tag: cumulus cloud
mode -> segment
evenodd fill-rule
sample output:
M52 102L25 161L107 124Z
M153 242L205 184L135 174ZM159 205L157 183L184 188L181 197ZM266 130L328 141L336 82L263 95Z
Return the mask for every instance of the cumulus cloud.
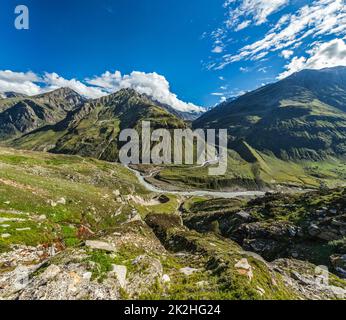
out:
M171 92L169 83L164 76L154 73L147 73L135 71L128 75L123 75L118 71L113 73L108 71L104 73L100 76L96 76L90 79L85 79L82 81L75 79L66 79L56 73L46 73L41 76L31 72L15 72L8 70L0 71L0 92L12 91L26 94L30 96L50 91L64 87L68 87L74 90L80 94L88 98L98 98L120 90L126 88L131 88L140 93L146 94L152 97L156 100L162 103L167 104L177 110L187 112L196 112L203 111L204 109L191 103L187 103L180 100L175 94Z
M98 98L103 96L107 94L106 92L98 88L86 85L76 79L72 79L68 80L62 77L55 73L45 73L43 80L46 86L41 90L49 91L64 87L68 87L74 90L80 94L89 98Z
M31 96L54 90L63 87L68 87L89 98L97 98L107 94L107 93L97 88L88 86L75 79L67 80L55 73L46 73L42 76L36 74L32 72L16 72L9 70L0 70L0 92L6 92L11 91L25 94Z
M88 84L98 87L108 92L114 92L126 88L131 88L142 94L146 94L152 97L156 100L162 103L167 104L179 111L188 112L197 112L202 111L204 109L191 103L184 102L178 99L177 95L170 91L170 85L164 76L155 73L147 73L135 71L128 75L123 75L118 71L112 73L108 71L101 75L87 80Z
M37 75L32 72L15 72L7 70L0 71L0 92L6 92L11 91L18 92L29 95L40 94L41 90L40 86L35 83L42 81Z
M281 16L274 26L266 33L264 37L252 43L246 45L240 48L238 52L226 54L217 63L213 62L210 66L210 68L219 70L232 63L240 61L254 61L259 60L268 55L269 53L279 51L283 54L284 49L287 57L289 52L294 50L305 42L313 42L324 36L336 36L342 39L346 34L346 6L344 0L314 0L311 4L305 5L300 8L295 12ZM264 16L259 14L255 20L259 23L264 21ZM251 1L245 1L250 6ZM235 3L235 0L231 0L230 3ZM225 31L221 34L225 37ZM265 2L270 3L273 1L266 1Z
M319 69L338 66L346 66L346 43L341 39L335 39L325 43L319 43L312 49L308 51L309 57L294 57L285 67L286 71L282 73L278 76L278 79L282 79L296 72L300 71L304 69Z

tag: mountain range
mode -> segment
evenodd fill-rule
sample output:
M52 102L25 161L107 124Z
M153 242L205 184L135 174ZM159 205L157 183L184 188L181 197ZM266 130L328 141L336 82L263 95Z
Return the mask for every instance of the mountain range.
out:
M47 124L53 124L65 118L69 111L71 111L77 108L86 101L82 96L70 89L66 88L62 88L55 91L31 97L14 93L5 93L4 96L8 98L0 100L0 138L4 139L4 140L25 134L34 130Z
M193 127L207 129L211 128L228 130L231 165L238 163L248 164L246 171L252 171L251 178L261 185L261 172L268 176L267 181L276 180L277 172L272 173L273 169L287 165L287 172L293 168L287 164L305 161L320 162L337 160L335 166L343 166L346 149L346 66L321 70L304 70L278 82L265 86L234 99L230 99L205 113L193 121L196 115L182 113L170 106L158 102L149 96L139 93L132 89L123 89L115 93L98 99L88 100L69 88L64 88L32 97L14 93L4 93L0 103L0 136L6 145L17 148L85 156L111 161L118 161L119 142L118 137L121 130L127 128L139 128L142 120L151 120L151 128L165 128L169 129ZM321 176L320 169L312 170L314 176ZM227 183L233 183L234 179L229 178ZM331 166L333 174L339 175Z
M183 119L170 112L161 105L156 103L146 95L140 94L131 89L123 89L111 95L83 103L80 107L70 111L64 119L52 125L47 125L40 128L15 140L11 141L11 146L40 151L47 151L56 153L77 154L110 161L117 161L119 146L118 137L121 130L128 128L139 128L141 121L146 120L151 121L152 128L184 128L186 125Z
M330 156L345 156L346 149L346 66L328 69L318 70L304 70L276 83L265 86L244 95L235 100L223 103L203 115L194 122L193 126L197 128L227 128L230 136L230 147L236 149L240 141L245 141L259 151L272 152L276 156L286 160L290 159L297 160L320 160Z

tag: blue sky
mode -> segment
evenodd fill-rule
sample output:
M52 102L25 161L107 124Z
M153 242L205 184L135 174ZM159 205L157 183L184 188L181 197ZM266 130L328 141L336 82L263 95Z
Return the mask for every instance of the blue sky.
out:
M0 5L0 36L2 43L0 54L0 91L11 89L31 94L67 85L84 94L94 97L130 86L144 92L151 93L159 100L170 103L182 109L197 106L211 106L226 98L253 89L304 68L319 68L342 64L346 66L346 10L344 0L195 0L69 0L8 0ZM30 30L15 30L14 25L14 8L19 4L27 5L30 15Z

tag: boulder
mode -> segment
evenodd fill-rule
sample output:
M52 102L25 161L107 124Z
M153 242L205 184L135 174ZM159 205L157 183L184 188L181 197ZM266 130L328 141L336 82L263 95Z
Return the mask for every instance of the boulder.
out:
M252 266L251 266L246 258L242 258L244 259L239 260L234 266L237 270L239 274L243 275L248 277L250 281L252 280L253 276L253 270Z
M337 255L333 255L330 257L331 263L333 267L339 276L343 278L346 278L346 254L342 255L335 254Z
M107 242L94 240L87 240L85 243L86 246L92 249L101 250L112 252L116 252L117 250L117 248L113 245Z
M127 283L126 279L127 271L127 267L122 265L114 265L113 263L112 268L113 268L111 272L114 273L119 282L120 286L124 289L125 288Z
M178 271L181 273L187 276L189 276L193 274L194 273L198 272L200 270L193 268L189 267L186 267L182 268Z

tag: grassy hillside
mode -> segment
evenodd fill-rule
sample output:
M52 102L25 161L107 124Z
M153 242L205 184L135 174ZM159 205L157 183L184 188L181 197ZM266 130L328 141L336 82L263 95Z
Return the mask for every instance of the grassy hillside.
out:
M151 181L157 184L164 183L168 183L184 189L188 187L196 189L221 189L225 190L252 189L270 189L301 188L317 188L327 186L332 187L345 184L346 178L346 164L344 160L335 158L330 158L324 161L285 161L278 158L273 155L257 151L245 142L242 142L241 149L238 145L238 152L231 150L228 151L228 168L226 174L222 176L208 176L208 167L192 166L174 166L164 167Z
M322 291L314 285L304 283L313 283L315 266L306 262L287 259L276 261L270 265L257 255L245 251L233 241L214 233L198 233L183 225L179 210L204 213L206 203L227 210L247 206L256 209L256 203L248 203L243 200L237 200L232 204L226 203L222 199L210 200L202 198L185 200L172 196L160 201L157 194L148 193L139 185L135 176L121 165L88 158L0 148L0 299L185 299L234 299L238 300L293 299L337 299L337 294L327 288ZM31 281L19 289L16 280L24 265ZM331 284L337 286L339 291L346 287L346 283L335 275L330 274ZM290 275L293 271L301 277L306 282L300 282ZM119 270L126 270L124 279ZM204 224L203 218L197 225Z
M318 160L325 159L331 156L344 156L346 152L345 142L346 138L346 115L344 107L346 103L346 68L337 68L326 72L330 69L318 71L305 70L279 82L268 85L246 94L233 101L224 103L213 109L202 116L192 124L197 128L223 128L228 129L231 148L236 148L238 143L244 140L256 149L263 152L272 152L275 156L285 160Z
M165 204L152 200L155 195L149 193L139 185L135 176L121 165L75 156L56 155L0 148L0 234L9 234L9 237L0 237L0 250L5 250L13 243L30 245L47 244L58 242L65 246L78 243L78 230L84 226L96 234L100 232L104 234L109 232L117 225L126 220L134 209L144 216L149 212L176 210L178 203L175 197L171 197L169 202Z

